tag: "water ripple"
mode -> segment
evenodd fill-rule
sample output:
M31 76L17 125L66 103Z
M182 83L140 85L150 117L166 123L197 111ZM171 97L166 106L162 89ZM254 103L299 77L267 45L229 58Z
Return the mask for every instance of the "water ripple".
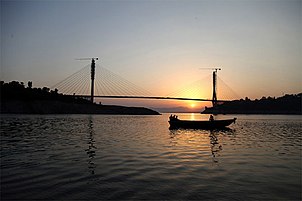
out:
M135 200L205 200L209 199L220 200L301 200L301 144L302 140L301 119L289 116L270 119L262 116L246 116L238 117L238 121L231 129L219 131L195 130L168 130L168 115L156 116L122 116L80 115L47 115L43 116L35 115L9 115L1 117L1 200Z

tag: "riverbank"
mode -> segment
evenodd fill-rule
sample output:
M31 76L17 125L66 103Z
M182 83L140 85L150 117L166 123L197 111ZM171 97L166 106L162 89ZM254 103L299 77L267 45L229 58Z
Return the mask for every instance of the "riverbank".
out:
M93 103L88 100L71 95L67 95L59 93L57 89L51 90L47 87L39 88L32 88L32 82L28 82L28 87L25 87L23 82L14 81L7 83L1 80L0 85L0 90L1 94L0 103L0 113L3 114L106 114L129 115L160 115L160 113L150 109L142 107L130 107L111 105L104 105Z
M160 113L150 109L142 107L130 107L111 105L101 105L89 103L77 103L67 102L52 100L36 100L30 101L12 100L7 101L1 101L1 111L0 109L1 114L106 114L129 115L160 115Z
M251 100L247 98L244 101L243 99L239 100L235 100L230 102L226 102L222 104L219 104L214 107L207 108L201 113L204 114L287 114L302 115L302 93L297 94L288 95L288 94L277 98L273 97L263 97L259 100Z

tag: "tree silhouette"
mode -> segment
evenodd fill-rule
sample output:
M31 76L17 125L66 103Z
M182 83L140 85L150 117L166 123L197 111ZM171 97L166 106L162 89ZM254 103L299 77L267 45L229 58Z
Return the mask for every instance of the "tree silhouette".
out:
M229 102L226 102L222 104L212 108L206 108L203 113L223 113L227 114L234 113L241 114L239 113L246 114L302 114L301 108L302 104L302 93L297 94L286 94L285 96L277 98L273 97L267 97L263 96L260 100L256 99L251 101L247 96L244 101L244 99L237 100Z
M67 102L80 103L90 103L89 101L75 96L59 94L58 89L50 90L51 89L47 87L39 88L32 88L32 81L28 81L28 86L26 89L23 82L13 81L6 83L2 80L0 86L1 98L1 102L3 102L9 100L19 100L23 101L42 100L55 100Z

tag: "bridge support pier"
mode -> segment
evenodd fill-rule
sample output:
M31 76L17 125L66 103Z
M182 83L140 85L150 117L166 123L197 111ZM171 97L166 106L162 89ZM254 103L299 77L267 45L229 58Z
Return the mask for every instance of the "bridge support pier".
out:
M217 70L213 71L213 92L212 101L212 105L214 108L217 104Z
M95 72L95 62L94 58L92 58L91 65L91 95L90 99L93 104L94 101L94 88Z

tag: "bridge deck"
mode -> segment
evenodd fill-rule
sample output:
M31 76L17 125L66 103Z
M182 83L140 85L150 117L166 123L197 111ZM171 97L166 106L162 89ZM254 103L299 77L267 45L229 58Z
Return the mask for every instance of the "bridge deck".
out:
M153 99L164 100L162 99L171 100L182 100L199 101L205 101L212 102L212 99L205 99L187 98L183 98L171 97L167 97L147 96L94 96L94 98L104 98L121 99ZM89 98L92 96L86 95L74 95L77 97ZM230 100L217 100L217 102L230 102Z

